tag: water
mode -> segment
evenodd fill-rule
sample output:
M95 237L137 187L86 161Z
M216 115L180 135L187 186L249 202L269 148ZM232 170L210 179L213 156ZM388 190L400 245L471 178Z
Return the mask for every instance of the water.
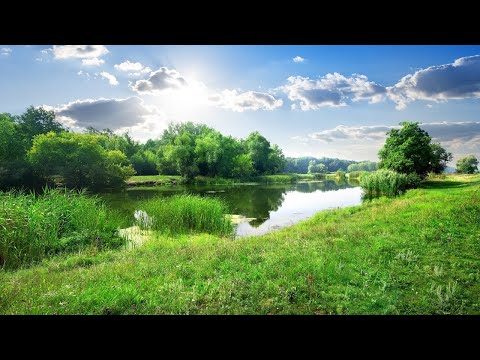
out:
M165 197L183 193L196 194L203 196L218 197L224 199L230 208L232 214L240 215L245 221L239 223L236 227L236 237L266 234L267 233L295 223L299 221L310 217L317 212L326 209L357 205L361 204L362 191L357 182L326 180L317 182L307 182L292 184L269 185L205 186L182 186L146 187L131 188L122 192L102 194L101 196L111 208L115 209L127 217L130 222L128 226L134 224L134 213L138 218L138 205L141 201L157 197Z

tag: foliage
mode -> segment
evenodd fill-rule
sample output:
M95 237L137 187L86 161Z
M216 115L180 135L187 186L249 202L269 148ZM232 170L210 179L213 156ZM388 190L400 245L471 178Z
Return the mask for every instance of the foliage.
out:
M176 195L168 198L157 198L149 200L139 206L142 210L146 212L151 221L147 227L144 222L139 224L140 227L154 230L171 235L176 234L197 232L202 233L216 234L222 236L231 234L233 228L231 222L226 217L227 212L227 207L224 202L218 199L191 195Z
M121 186L125 180L132 176L135 172L122 152L118 150L107 151L101 146L102 136L96 135L69 133L56 134L52 132L36 136L32 147L27 154L28 160L35 172L48 182L52 184L54 176L59 176L68 188L81 188L85 187L96 189Z
M157 156L153 152L149 150L140 150L134 154L130 159L132 165L135 170L137 175L154 175L158 174L157 166L158 160Z
M6 192L0 192L0 267L11 269L30 264L43 258L61 253L78 251L88 247L99 249L119 247L123 242L117 235L115 218L108 214L104 205L95 197L87 196L83 193L70 191L62 192L56 190L46 189L41 196L14 191Z
M19 131L25 144L26 149L30 148L34 138L36 135L43 134L50 132L59 133L65 131L64 127L55 119L55 115L53 111L48 111L41 107L36 108L31 105L23 114L15 118L15 120L19 126Z
M462 158L457 161L456 166L456 173L472 174L479 169L478 168L477 166L479 162L478 162L477 158L473 155L469 155L467 156Z
M327 173L327 167L323 164L322 163L316 164L316 162L315 160L311 160L308 167L308 174L323 174Z
M420 128L418 123L410 122L401 122L401 129L393 129L388 132L388 136L385 144L379 152L380 161L379 168L389 169L406 174L415 173L424 178L430 172L442 172L446 166L446 162L451 160L451 154L447 152L438 144L431 144L431 138L428 133Z

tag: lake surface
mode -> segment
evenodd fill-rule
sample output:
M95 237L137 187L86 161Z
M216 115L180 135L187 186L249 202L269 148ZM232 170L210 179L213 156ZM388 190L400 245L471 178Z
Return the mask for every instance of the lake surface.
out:
M310 217L320 210L357 205L361 204L362 191L357 182L324 180L316 182L301 182L294 184L251 185L223 186L219 185L211 186L184 186L140 187L130 188L122 192L101 194L108 206L118 211L129 219L131 225L134 221L134 213L138 208L139 203L147 199L166 197L183 193L222 198L228 204L232 214L240 215L250 219L238 224L236 230L236 237L266 234Z

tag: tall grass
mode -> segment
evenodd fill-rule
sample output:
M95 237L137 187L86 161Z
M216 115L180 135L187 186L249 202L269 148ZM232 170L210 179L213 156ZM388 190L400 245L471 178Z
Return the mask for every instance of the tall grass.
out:
M360 185L365 191L366 198L377 197L383 195L393 197L403 193L408 187L409 179L406 174L398 173L392 170L382 169L363 175L360 179Z
M165 234L174 235L188 233L208 233L223 236L232 234L233 226L229 219L225 216L228 212L227 206L222 200L214 198L202 197L195 195L176 195L168 198L158 198L149 200L140 205L140 209L146 212L149 217L149 221L141 221L137 224L143 229L151 229Z
M27 265L55 254L77 251L90 246L98 249L119 247L124 242L117 234L117 222L109 216L104 204L97 197L91 197L80 191L63 191L51 189L45 189L44 193L40 195L18 191L0 192L0 267L7 269L12 269Z

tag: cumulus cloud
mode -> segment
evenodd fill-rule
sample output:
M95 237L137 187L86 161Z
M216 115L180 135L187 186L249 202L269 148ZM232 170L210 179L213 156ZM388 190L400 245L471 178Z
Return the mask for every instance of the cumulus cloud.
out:
M11 55L11 54L13 50L11 48L5 47L4 48L0 48L0 55L3 56L7 56Z
M104 78L108 80L110 85L115 86L119 84L115 76L105 71L98 74L99 75Z
M360 127L339 125L335 128L309 134L307 138L327 142L331 142L339 140L352 140L383 141L386 137L387 132L391 130L400 128L400 126L374 125L376 126L358 126ZM439 122L437 123L424 123L419 125L422 129L428 132L434 142L448 143L451 142L467 142L480 139L480 122ZM297 137L295 139L305 141L305 138Z
M305 59L299 56L297 56L292 59L295 63L302 63L306 60Z
M78 58L82 59L89 58L99 58L109 52L107 48L103 45L53 45L53 52L55 59L61 59Z
M225 109L240 112L247 110L272 110L283 105L283 100L277 99L272 94L250 91L240 93L236 90L231 90L225 89L221 93L210 95L209 98L210 103Z
M386 133L393 128L398 128L398 126L367 126L353 127L340 125L332 129L329 129L313 133L308 135L310 139L322 141L327 142L331 142L339 140L382 140L386 138Z
M156 107L145 104L143 100L137 97L132 97L124 99L105 99L107 98L78 100L57 107L45 106L45 108L54 111L59 121L68 126L76 128L85 128L92 126L98 129L108 128L114 131L130 128L140 129L146 126L150 128L163 116Z
M311 79L307 77L297 76L292 76L287 79L288 83L280 88L294 104L295 108L299 106L301 110L305 111L310 110L315 110L325 106L334 107L345 106L349 103L364 100L370 103L376 103L381 101L385 98L386 88L371 81L364 75L354 74L350 77L346 77L338 73L330 73L318 79Z
M391 87L387 88L389 98L396 103L396 108L399 110L406 108L407 104L413 101L420 100L425 100L439 102L455 99L476 98L480 98L480 54L475 56L463 57L456 60L452 63L437 66L433 66L419 70L402 78L398 83Z
M138 80L134 83L130 85L131 89L140 94L149 94L156 95L168 92L171 90L180 89L186 87L188 84L185 79L181 76L179 72L173 69L169 69L165 67L162 67L153 73L152 71L147 79Z
M146 73L150 73L151 69L148 67L146 67L139 62L135 62L135 63L131 62L128 60L125 61L119 64L115 64L114 66L118 71L127 72L129 76L139 76Z
M96 58L88 58L86 59L82 59L82 65L89 66L99 66L104 64L106 62L102 59Z

